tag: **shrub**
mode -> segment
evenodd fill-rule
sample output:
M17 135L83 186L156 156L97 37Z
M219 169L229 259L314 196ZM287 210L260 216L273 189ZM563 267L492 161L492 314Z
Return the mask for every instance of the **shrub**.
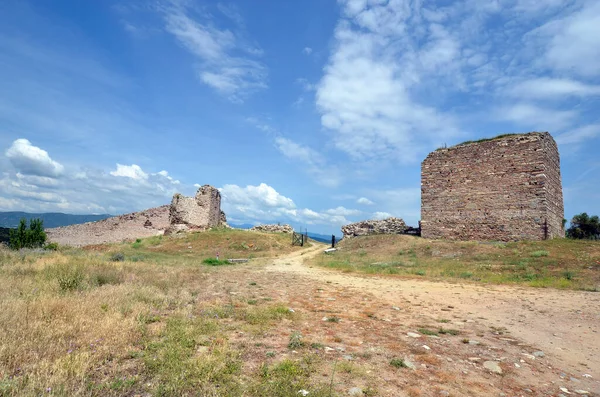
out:
M113 266L104 264L92 267L89 272L89 281L91 285L101 286L109 284L114 285L122 283L123 279L123 275L121 271Z
M53 242L51 243L47 243L44 247L45 250L56 251L57 251L59 247L58 243Z
M304 342L302 340L303 337L301 333L296 331L291 334L288 346L289 349L296 349L300 348L304 346Z
M125 256L124 254L120 252L112 253L109 259L113 262L118 262L123 261L125 260Z
M398 358L394 358L390 361L390 365L396 368L406 368L408 367L404 361L403 359Z
M78 264L62 263L53 266L50 270L53 276L57 281L59 288L62 292L68 292L80 289L82 288L84 279L85 278L83 266Z
M16 250L23 248L36 248L43 247L47 237L43 227L43 221L40 219L31 219L28 228L26 219L22 218L20 221L19 226L15 229L10 230L9 235L9 247Z
M227 265L231 265L231 263L227 260L221 260L214 258L207 258L203 260L203 263L210 266L216 266Z

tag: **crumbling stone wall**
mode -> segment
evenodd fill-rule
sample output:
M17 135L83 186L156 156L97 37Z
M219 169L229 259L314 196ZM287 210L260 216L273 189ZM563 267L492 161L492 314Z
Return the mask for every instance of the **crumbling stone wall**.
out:
M462 144L430 153L422 164L422 193L421 220L422 236L426 238L443 238L455 240L489 240L506 241L530 239L539 240L565 236L562 222L564 214L559 155L556 143L548 132L533 132L532 133L508 135L488 140Z
M221 219L226 220L225 214L220 210L221 196L220 192L215 188L209 185L204 185L198 189L195 197L187 197L177 193L173 197L170 207L169 214L170 225L164 234L169 234L181 231L192 230L200 230L221 225Z
M391 217L383 220L365 220L343 226L341 230L343 234L343 238L350 238L358 236L362 236L376 234L402 234L406 232L408 228L404 221L399 218Z
M262 232L273 233L293 233L294 230L292 226L288 224L281 225L277 224L266 224L262 225L258 225L251 228L250 231Z

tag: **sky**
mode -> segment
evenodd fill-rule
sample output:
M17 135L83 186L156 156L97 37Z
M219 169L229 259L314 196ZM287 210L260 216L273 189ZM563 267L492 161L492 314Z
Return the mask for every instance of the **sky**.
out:
M295 228L320 233L339 233L340 226L352 221L396 216L415 226L420 218L420 164L429 152L443 146L506 133L549 131L559 144L566 219L578 213L600 214L600 3L596 0L461 0L453 1L401 0L205 1L183 0L105 1L53 0L3 0L0 6L0 211L11 211L121 214L169 203L175 191L192 196L200 185L209 184L221 189L222 205L230 223L291 223Z

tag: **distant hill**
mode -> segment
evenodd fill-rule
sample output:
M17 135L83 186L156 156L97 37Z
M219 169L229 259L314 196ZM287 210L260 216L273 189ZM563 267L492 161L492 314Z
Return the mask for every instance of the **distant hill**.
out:
M308 232L308 237L312 239L323 243L330 244L331 244L331 235L326 235L315 233ZM249 224L228 224L232 227L240 229L249 229L253 227L255 225ZM340 241L341 237L336 236L336 241Z
M43 220L44 228L52 228L96 221L106 219L112 216L107 214L95 215L77 215L61 213L38 213L16 212L0 212L0 227L9 228L14 228L18 226L21 218L26 218L28 222L33 218L38 218Z

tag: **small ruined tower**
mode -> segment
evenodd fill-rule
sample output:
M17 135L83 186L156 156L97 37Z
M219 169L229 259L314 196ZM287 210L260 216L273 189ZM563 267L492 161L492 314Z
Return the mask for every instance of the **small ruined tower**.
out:
M422 164L421 173L421 220L422 236L426 238L440 238L456 240L490 240L503 241L526 240L541 240L564 236L563 218L564 214L559 155L556 143L548 132L533 132L524 134L501 135L495 138L460 144L454 147L439 149L429 154Z
M170 226L165 233L168 234L181 231L192 230L202 230L221 225L221 218L225 219L225 214L220 210L221 196L219 190L209 185L204 185L198 189L195 197L187 197L177 193L173 197L169 211L169 216Z

